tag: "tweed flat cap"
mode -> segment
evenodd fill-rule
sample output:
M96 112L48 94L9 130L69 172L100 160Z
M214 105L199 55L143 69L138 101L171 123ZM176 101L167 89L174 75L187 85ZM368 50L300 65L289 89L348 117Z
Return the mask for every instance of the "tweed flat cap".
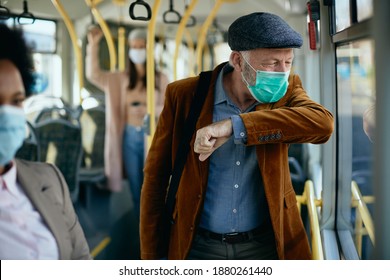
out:
M142 28L137 28L135 29L134 29L129 33L128 38L129 42L131 40L138 39L142 39L146 40L147 38L147 34L146 29Z
M283 19L276 15L262 12L257 12L246 15L239 18L234 21L229 28L228 33L228 43L231 49L237 51L242 51L260 48L297 48L301 47L303 42L301 35L290 27Z

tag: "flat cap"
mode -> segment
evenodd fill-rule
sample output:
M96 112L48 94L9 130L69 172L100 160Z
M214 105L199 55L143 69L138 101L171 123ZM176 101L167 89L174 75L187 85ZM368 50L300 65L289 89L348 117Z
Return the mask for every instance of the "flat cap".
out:
M276 15L263 12L259 12L246 15L239 18L234 21L229 28L228 33L228 43L231 49L237 51L242 51L260 48L297 48L301 47L303 42L301 35L290 27L283 19Z
M146 40L147 38L147 32L145 28L136 28L131 31L128 36L128 40L141 39Z

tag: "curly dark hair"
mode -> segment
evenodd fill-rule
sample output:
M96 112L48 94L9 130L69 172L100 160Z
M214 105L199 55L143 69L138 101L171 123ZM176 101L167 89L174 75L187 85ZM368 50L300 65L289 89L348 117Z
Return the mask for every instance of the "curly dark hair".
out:
M25 90L26 97L30 96L32 88L34 84L33 70L34 70L32 55L31 51L26 42L24 38L22 30L16 29L11 29L6 25L0 23L0 36L1 40L0 47L0 59L7 59L13 62L18 69L21 75L23 82Z

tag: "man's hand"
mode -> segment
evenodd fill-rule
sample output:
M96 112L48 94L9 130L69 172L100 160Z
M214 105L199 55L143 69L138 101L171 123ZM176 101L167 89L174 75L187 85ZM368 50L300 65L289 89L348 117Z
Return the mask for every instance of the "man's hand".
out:
M217 122L205 127L198 130L196 134L196 137L194 145L194 151L199 154L199 160L202 161L206 160L214 151L225 143L229 139L233 131L231 118L225 120Z

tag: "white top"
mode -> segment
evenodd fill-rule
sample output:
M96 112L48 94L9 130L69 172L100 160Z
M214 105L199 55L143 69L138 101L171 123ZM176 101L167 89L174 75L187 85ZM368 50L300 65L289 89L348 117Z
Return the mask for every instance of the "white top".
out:
M59 251L56 240L39 213L35 208L16 179L16 165L14 161L11 168L4 174L0 176L0 259L26 260L31 259L59 259Z

